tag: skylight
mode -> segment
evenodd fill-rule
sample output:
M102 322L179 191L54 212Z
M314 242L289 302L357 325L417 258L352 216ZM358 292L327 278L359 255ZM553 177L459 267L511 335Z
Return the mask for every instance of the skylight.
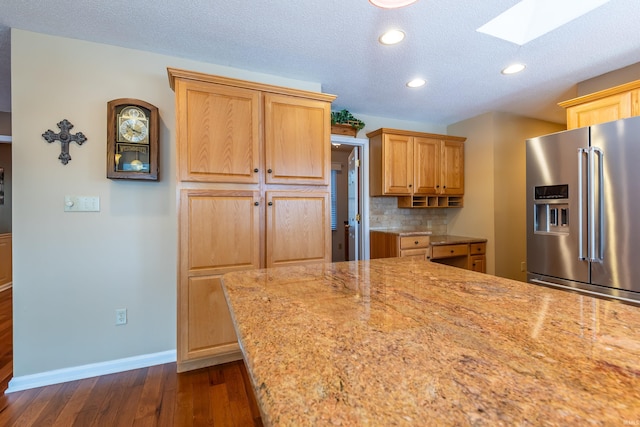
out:
M520 45L523 45L601 6L611 0L523 0L476 30L483 33Z

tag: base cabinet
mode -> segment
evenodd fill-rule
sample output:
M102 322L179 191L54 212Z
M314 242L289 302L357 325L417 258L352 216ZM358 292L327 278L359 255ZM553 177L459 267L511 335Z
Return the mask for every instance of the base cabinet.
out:
M177 362L179 372L242 358L221 282L222 275L232 271L306 263L331 261L329 185L330 169L330 103L336 96L250 82L176 69L168 69L170 85L175 91L178 165L179 217Z
M433 245L430 254L426 257L433 262L444 264L452 266L471 270L483 273L486 273L486 243L460 243L440 245Z
M370 231L370 259L397 257L408 257L425 260L430 250L430 236L423 233L400 233L377 231Z
M267 202L266 213L267 224L266 233L266 266L271 267L318 262L328 262L332 260L326 256L331 253L331 235L327 232L330 228L330 192L289 192L277 191L275 192L267 192L266 197Z
M239 348L226 301L223 294L220 279L224 273L260 267L260 199L258 191L233 191L206 189L182 189L180 196L180 262L178 327L178 370L182 371L238 359Z

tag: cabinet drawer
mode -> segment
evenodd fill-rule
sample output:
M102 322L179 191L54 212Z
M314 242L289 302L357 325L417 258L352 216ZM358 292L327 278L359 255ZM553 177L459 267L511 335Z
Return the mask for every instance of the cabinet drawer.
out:
M486 243L474 243L470 245L470 255L476 255L485 254L486 252Z
M428 248L430 241L430 236L406 236L400 238L400 249Z
M467 256L468 252L469 244L458 244L456 245L445 245L433 246L431 259L452 257L463 256Z
M428 251L425 249L408 249L406 250L401 250L400 253L400 257L409 257L413 258L424 259L426 260L426 256Z

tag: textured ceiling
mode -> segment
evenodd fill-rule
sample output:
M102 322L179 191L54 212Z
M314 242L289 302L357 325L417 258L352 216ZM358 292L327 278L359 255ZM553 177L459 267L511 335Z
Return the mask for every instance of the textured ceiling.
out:
M546 35L520 46L476 32L477 28L515 4L518 0L419 0L416 4L396 10L383 10L370 5L367 0L242 0L159 0L1 0L0 5L0 111L10 111L10 27L148 51L297 79L321 83L323 92L339 95L332 109L346 108L353 113L440 124L448 124L490 111L504 111L564 123L564 111L555 103L573 96L576 83L640 61L639 0L615 0ZM382 46L376 41L379 35L389 28L401 28L407 35L405 42L395 46ZM500 75L501 68L516 60L528 64L525 72L510 76ZM405 87L406 81L419 75L427 80L426 87L411 90Z

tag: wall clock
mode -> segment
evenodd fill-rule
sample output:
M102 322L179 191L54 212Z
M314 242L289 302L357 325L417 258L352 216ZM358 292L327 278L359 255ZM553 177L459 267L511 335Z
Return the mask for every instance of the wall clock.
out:
M158 180L158 153L159 143L158 139L159 123L158 108L147 102L141 100L129 98L120 98L108 102L107 115L107 178L116 179Z

